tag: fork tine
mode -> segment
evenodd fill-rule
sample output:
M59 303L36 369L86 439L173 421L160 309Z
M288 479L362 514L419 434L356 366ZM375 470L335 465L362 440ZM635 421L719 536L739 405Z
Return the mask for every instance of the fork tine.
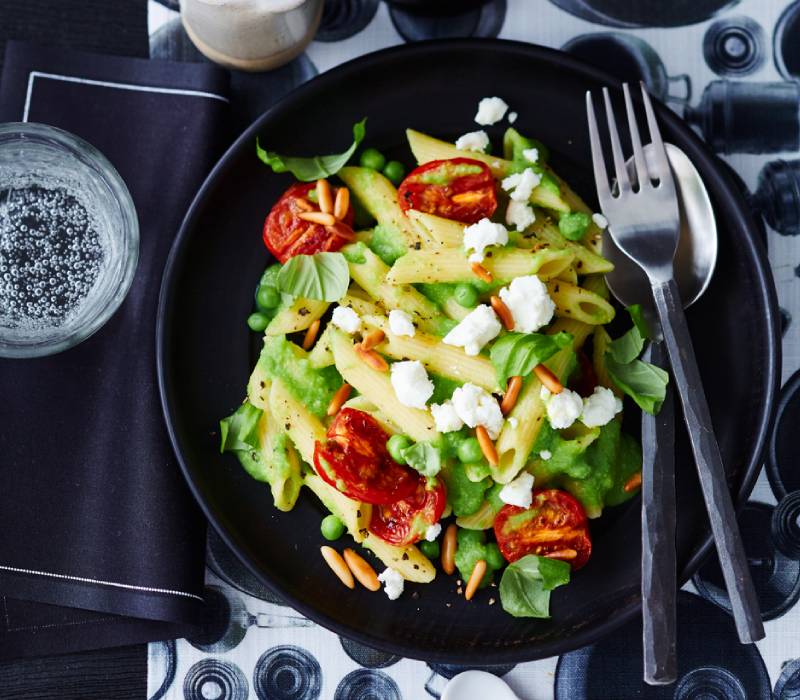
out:
M598 197L602 208L604 204L611 196L610 188L607 175L597 123L594 110L591 91L586 91L586 100L587 118L589 129L591 150L593 163L594 175Z
M640 136L631 98L628 84L624 83L623 88L626 110L631 140L634 153L634 159L636 167L637 178L640 189L646 187L650 187L651 183L644 152L642 146Z
M671 173L665 148L661 137L660 132L652 106L648 92L643 82L640 83L651 142L653 146L653 152L656 168L656 172L652 174L660 180L667 178L671 179Z
M603 88L603 95L612 149L612 153L615 167L615 173L620 193L630 190L631 187L620 142L614 114L610 99L609 93L607 88Z

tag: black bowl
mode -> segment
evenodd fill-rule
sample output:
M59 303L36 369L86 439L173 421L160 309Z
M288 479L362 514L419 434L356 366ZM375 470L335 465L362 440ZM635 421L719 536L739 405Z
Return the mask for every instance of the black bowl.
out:
M612 84L615 99L620 98L616 81L561 52L520 43L475 39L419 44L384 51L352 61L302 86L255 122L227 152L201 188L183 224L165 271L157 333L160 389L171 438L192 491L218 533L256 575L302 613L343 635L396 654L447 663L508 663L555 655L590 643L630 618L639 609L640 521L638 499L595 522L593 560L553 596L551 620L516 620L488 601L498 593L491 588L469 603L456 594L454 578L440 575L433 584L414 586L395 603L362 589L345 592L319 556L321 506L306 492L290 514L275 511L267 488L249 479L232 456L218 454L217 422L241 402L253 359L253 336L244 324L252 304L254 286L269 257L259 238L266 211L291 181L287 175L275 175L255 158L255 138L284 153L327 153L344 147L354 121L369 115L367 143L411 164L403 133L407 126L451 138L476 127L472 121L479 98L499 93L520 115L516 126L551 146L553 166L591 202L594 194L585 118L584 91ZM689 129L671 111L659 108L664 137L684 149L703 177L717 212L721 244L716 276L704 297L689 310L689 321L732 491L738 503L747 495L756 477L771 419L779 372L778 314L773 285L762 244L751 234L757 229L736 185ZM685 435L679 430L677 447L679 521L677 547L681 580L688 578L710 546L709 530Z

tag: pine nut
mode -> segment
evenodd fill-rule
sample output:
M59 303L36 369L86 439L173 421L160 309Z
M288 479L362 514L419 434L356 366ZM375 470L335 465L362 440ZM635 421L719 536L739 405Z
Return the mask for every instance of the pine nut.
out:
M623 490L628 493L630 493L634 491L640 487L642 483L642 472L637 472L631 476L623 486Z
M295 201L297 207L303 211L307 212L314 211L313 205L307 200L303 198L298 197Z
M333 214L334 210L332 191L330 185L326 179L318 179L316 185L317 197L321 211L328 214Z
M370 367L378 371L384 372L388 371L389 367L385 359L373 350L366 350L359 344L354 346L357 354L362 361Z
M485 574L487 567L486 560L478 560L475 565L466 586L464 596L466 600L471 600Z
M376 591L380 590L381 586L376 573L367 561L353 550L347 547L343 553L345 562L356 579L366 588L371 591Z
M365 334L362 340L361 345L362 349L367 350L371 350L382 342L385 338L385 334L383 330L376 328Z
M451 200L456 203L461 204L470 204L479 201L484 197L484 193L479 191L468 191L452 195Z
M501 403L501 410L503 415L507 415L515 406L522 387L522 377L517 375L516 375L509 378L506 391Z
M342 220L346 217L349 210L350 202L350 194L347 187L340 187L337 191L334 204L333 213L337 220Z
M490 297L490 302L493 309L501 321L506 330L513 331L515 323L513 316L510 310L500 297L494 295Z
M455 570L455 561L454 559L457 547L457 524L450 524L447 528L442 541L441 560L442 569L449 575L453 574Z
M355 240L355 233L351 227L340 221L338 221L334 224L325 228L331 234L339 237L350 243Z
M328 416L332 416L336 414L344 403L348 398L353 388L345 382L335 393L330 402L326 412Z
M354 589L355 585L353 575L347 564L340 554L336 550L329 546L321 546L320 551L327 564L344 585L350 589Z
M562 392L564 388L562 384L549 368L542 364L538 364L534 369L535 374L543 386L549 390L553 394L558 394Z
M320 326L320 320L317 319L311 323L307 330L302 343L302 348L307 351L313 346L319 332Z
M472 262L470 266L472 271L478 278L487 283L491 283L493 280L492 274L482 265L476 262Z
M298 214L298 218L313 223L319 224L325 226L331 226L335 224L336 220L332 213L327 213L320 211L312 211L310 212L302 212Z
M484 426L480 425L476 427L476 435L482 451L487 460L491 466L497 466L499 462L497 452L494 444Z
M548 553L542 556L553 559L566 560L572 560L576 558L578 553L575 549L567 548L568 549L559 550Z

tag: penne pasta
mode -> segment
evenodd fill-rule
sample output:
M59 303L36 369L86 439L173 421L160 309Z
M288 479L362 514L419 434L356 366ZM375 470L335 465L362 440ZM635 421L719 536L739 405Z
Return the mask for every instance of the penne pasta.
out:
M309 465L313 465L314 443L326 440L326 431L321 421L309 412L304 405L293 396L279 379L275 379L272 383L269 398L270 411L275 420L276 424L282 426L291 439L298 451L301 458Z
M573 319L591 325L600 325L608 323L614 318L615 314L613 306L600 296L581 287L558 280L552 280L547 283L548 294L556 305L556 315L563 318Z
M329 306L328 302L298 298L287 306L280 308L265 330L265 334L274 336L283 335L305 330L316 320L322 317Z
M463 245L464 230L465 225L459 222L411 209L405 213L409 218L423 228L434 241L441 247L459 247Z

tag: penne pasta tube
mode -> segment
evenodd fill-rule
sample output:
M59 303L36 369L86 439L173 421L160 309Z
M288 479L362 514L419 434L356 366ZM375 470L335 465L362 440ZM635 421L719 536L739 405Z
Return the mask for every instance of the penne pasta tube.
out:
M581 287L559 280L550 280L547 284L548 294L556 305L556 315L563 318L573 319L591 325L600 325L608 323L614 318L615 314L613 306L600 296Z
M308 329L314 321L322 317L329 306L328 302L301 298L297 298L288 306L280 308L265 330L265 334L274 336L279 335L284 335Z

